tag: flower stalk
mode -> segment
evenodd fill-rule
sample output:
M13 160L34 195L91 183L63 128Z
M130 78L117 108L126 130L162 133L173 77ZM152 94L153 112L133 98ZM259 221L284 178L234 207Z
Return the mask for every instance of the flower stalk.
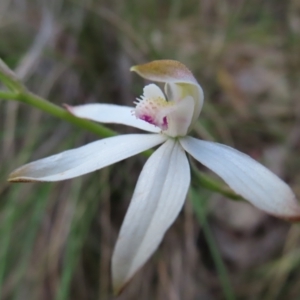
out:
M30 92L26 92L17 94L16 100L23 103L30 105L52 115L89 131L101 137L109 137L114 136L118 133L100 124L95 123L87 120L78 118L72 115L66 110L38 96Z

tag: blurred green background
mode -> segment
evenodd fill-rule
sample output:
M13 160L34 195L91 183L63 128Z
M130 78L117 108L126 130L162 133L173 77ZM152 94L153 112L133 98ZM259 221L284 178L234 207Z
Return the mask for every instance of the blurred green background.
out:
M0 0L0 56L17 74L31 91L60 106L65 103L73 105L96 102L130 105L142 92L144 80L129 72L130 66L162 58L179 60L191 69L204 89L206 101L193 135L204 139L217 141L237 148L263 163L291 185L296 194L300 196L300 138L300 0L169 0L165 1L151 0L54 0L50 1L24 0ZM94 173L60 183L29 184L8 184L5 179L13 169L27 162L93 141L99 137L23 104L11 101L0 101L0 300L14 299L19 300L113 299L110 280L110 261L113 248L139 173L146 159L141 154ZM244 202L231 200L205 189L194 178L192 188L182 212L165 237L157 252L131 282L119 299L197 300L232 299L267 300L300 298L300 227L266 215ZM135 132L132 128L112 126L114 130L122 133Z

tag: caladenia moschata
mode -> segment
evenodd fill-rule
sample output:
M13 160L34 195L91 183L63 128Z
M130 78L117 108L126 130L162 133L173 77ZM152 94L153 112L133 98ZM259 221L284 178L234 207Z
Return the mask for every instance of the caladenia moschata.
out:
M45 182L58 181L73 178L102 168L161 144L157 150L150 156L142 170L137 183L115 247L112 259L112 280L115 293L119 293L136 272L140 269L158 247L166 231L175 220L183 206L190 184L190 168L186 153L190 154L195 159L213 171L225 181L231 189L260 209L272 215L291 221L300 221L300 207L294 194L287 184L270 171L249 156L225 145L193 138L188 135L198 118L202 108L204 98L202 89L188 68L179 62L171 60L160 60L132 67L131 70L148 80L165 84L163 92L158 85L152 83L144 87L143 94L135 102L135 107L96 103L71 107L67 106L68 111L75 116L103 123L114 123L127 125L149 132L141 134L129 134L110 137L27 164L10 173L9 182Z

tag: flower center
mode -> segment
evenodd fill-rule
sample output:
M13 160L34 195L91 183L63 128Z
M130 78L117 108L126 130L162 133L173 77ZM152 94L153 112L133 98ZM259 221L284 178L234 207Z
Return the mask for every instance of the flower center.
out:
M135 102L136 106L134 113L136 117L160 128L167 135L172 137L185 136L191 123L194 109L194 101L192 97L188 95L187 96L183 96L180 88L174 87L172 92L170 101L167 101L163 92L156 84L150 84L145 86L143 95Z
M160 128L164 131L168 129L168 121L167 116L173 109L175 103L167 102L164 98L160 97L155 97L147 98L144 96L140 96L142 97L135 102L136 108L134 112L136 117Z

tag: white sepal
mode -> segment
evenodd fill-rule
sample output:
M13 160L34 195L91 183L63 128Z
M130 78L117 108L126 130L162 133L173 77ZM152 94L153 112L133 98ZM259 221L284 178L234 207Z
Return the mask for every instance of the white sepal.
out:
M126 135L122 135L99 140L78 148L66 151L25 165L17 169L11 173L8 180L12 182L23 182L27 181L31 182L36 181L58 181L76 177L102 168L144 151L149 149L165 141L166 137L159 134L130 134Z
M131 278L135 273L148 259L156 249L160 243L166 231L178 215L184 203L190 182L190 168L185 154L179 143L172 140L168 140L148 159L141 173L128 210L124 220L114 252L112 260L112 271L114 292L118 293Z
M290 220L300 220L300 206L295 196L290 187L272 172L249 156L238 151L230 147L217 143L199 140L191 137L186 137L179 140L184 149L197 160L220 176L235 192L243 197L257 207L266 212L279 217Z

